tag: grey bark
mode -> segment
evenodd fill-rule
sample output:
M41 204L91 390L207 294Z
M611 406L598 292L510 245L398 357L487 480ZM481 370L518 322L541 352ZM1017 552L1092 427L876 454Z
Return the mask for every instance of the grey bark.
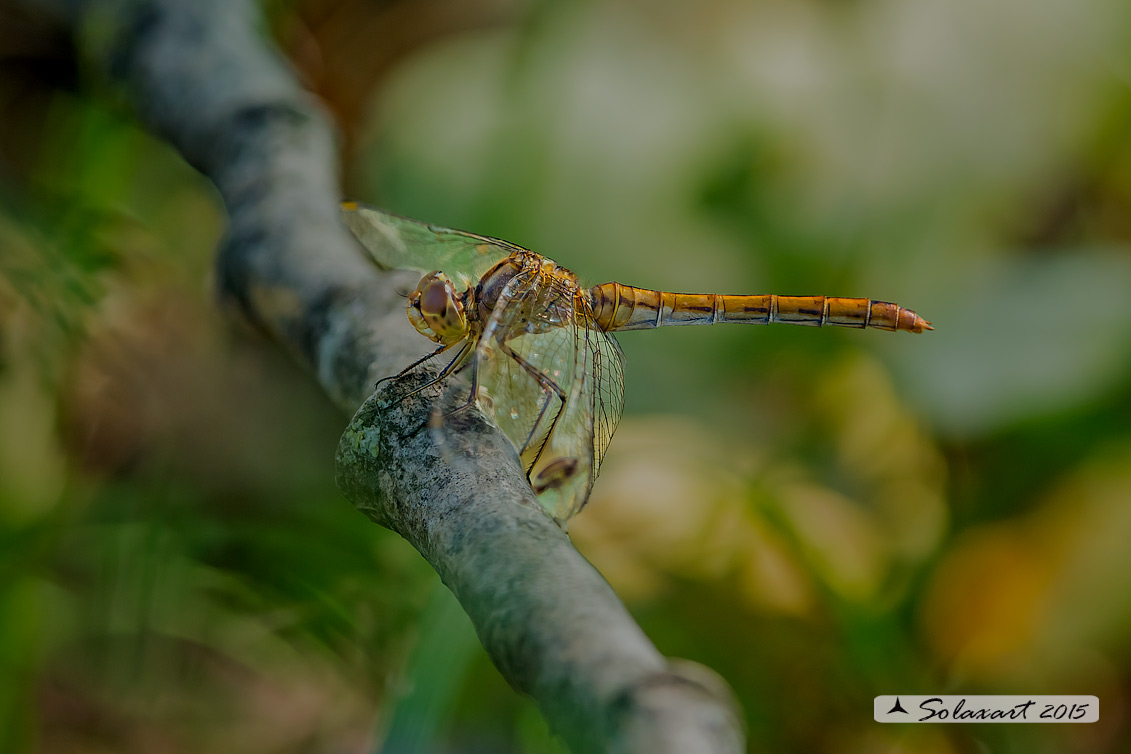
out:
M340 443L337 459L338 482L349 499L371 519L400 533L431 563L468 613L487 652L513 687L535 699L551 726L576 751L647 752L738 752L744 748L741 724L728 687L703 667L666 660L646 637L600 574L575 550L565 533L539 508L510 443L474 409L448 419L441 444L431 431L421 431L442 391L434 388L397 401L405 383L390 383L373 395L373 382L407 364L431 346L408 326L397 291L413 287L413 276L380 272L364 259L337 219L336 147L326 116L257 35L254 6L228 0L51 0L37 3L66 18L97 71L124 92L141 122L177 147L187 160L216 184L229 214L229 228L216 262L217 287L222 300L277 340L309 367L338 406L354 415Z

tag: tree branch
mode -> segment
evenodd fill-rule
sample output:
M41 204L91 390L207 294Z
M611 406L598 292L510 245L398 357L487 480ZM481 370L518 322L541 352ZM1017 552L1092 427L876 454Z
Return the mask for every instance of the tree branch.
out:
M259 38L249 5L229 0L57 0L39 3L65 15L100 70L125 91L140 120L172 143L219 188L231 221L216 263L217 287L222 299L279 341L312 370L339 407L356 413L338 446L338 483L354 504L372 519L400 533L432 564L472 619L482 643L501 672L516 689L535 698L550 724L577 751L654 752L738 752L744 740L728 688L706 668L666 661L644 635L607 584L538 505L509 442L475 410L461 412L447 421L442 445L431 431L421 431L442 391L435 387L398 401L399 383L370 396L375 378L398 370L430 346L408 326L397 291L413 287L413 276L380 272L364 259L337 219L336 151L326 117Z

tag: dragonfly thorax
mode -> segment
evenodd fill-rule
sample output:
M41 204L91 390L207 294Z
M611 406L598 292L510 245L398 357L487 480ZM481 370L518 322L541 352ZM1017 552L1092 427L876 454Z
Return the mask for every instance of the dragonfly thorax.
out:
M410 294L406 312L411 323L415 329L426 337L443 345L451 345L464 339L468 332L468 323L462 296L456 289L454 284L443 272L433 271L421 279L416 289Z
M512 256L502 261L485 274L476 288L475 293L475 299L479 306L481 317L485 320L496 306L506 287L522 269L522 262Z

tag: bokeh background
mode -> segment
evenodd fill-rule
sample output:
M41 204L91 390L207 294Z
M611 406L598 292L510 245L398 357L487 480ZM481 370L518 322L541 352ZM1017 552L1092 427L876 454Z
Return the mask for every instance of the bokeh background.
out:
M592 284L609 280L686 291L852 295L899 301L935 322L929 335L774 327L680 328L625 334L627 410L589 505L570 528L579 549L605 574L662 652L715 667L738 694L755 752L1129 752L1131 743L1131 6L1124 0L592 0L588 2L280 0L263 3L264 34L340 121L346 194L418 218L507 238L554 258ZM332 486L332 453L346 420L287 357L217 312L208 278L225 215L211 185L134 122L119 97L83 64L65 30L38 14L0 3L0 751L29 752L563 752L530 702L513 693L487 660L458 606L410 546L356 513ZM894 693L1097 694L1102 716L1096 725L881 726L870 720L873 696Z

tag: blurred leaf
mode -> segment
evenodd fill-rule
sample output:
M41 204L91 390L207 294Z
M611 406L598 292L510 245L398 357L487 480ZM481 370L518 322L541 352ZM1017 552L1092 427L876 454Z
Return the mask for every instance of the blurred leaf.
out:
M894 347L886 350L937 428L953 436L970 436L992 432L1021 421L1058 414L1096 400L1126 381L1131 370L1131 296L1131 256L1114 251L1080 250L1073 253L999 260L970 267L960 281L950 277L948 306L930 314L937 328L928 347L903 352Z
M471 660L482 652L470 621L450 591L440 583L434 583L429 603L421 617L420 634L404 683L405 688L397 702L389 707L389 719L381 751L390 754L414 754L438 750L454 708L457 696L466 682Z

